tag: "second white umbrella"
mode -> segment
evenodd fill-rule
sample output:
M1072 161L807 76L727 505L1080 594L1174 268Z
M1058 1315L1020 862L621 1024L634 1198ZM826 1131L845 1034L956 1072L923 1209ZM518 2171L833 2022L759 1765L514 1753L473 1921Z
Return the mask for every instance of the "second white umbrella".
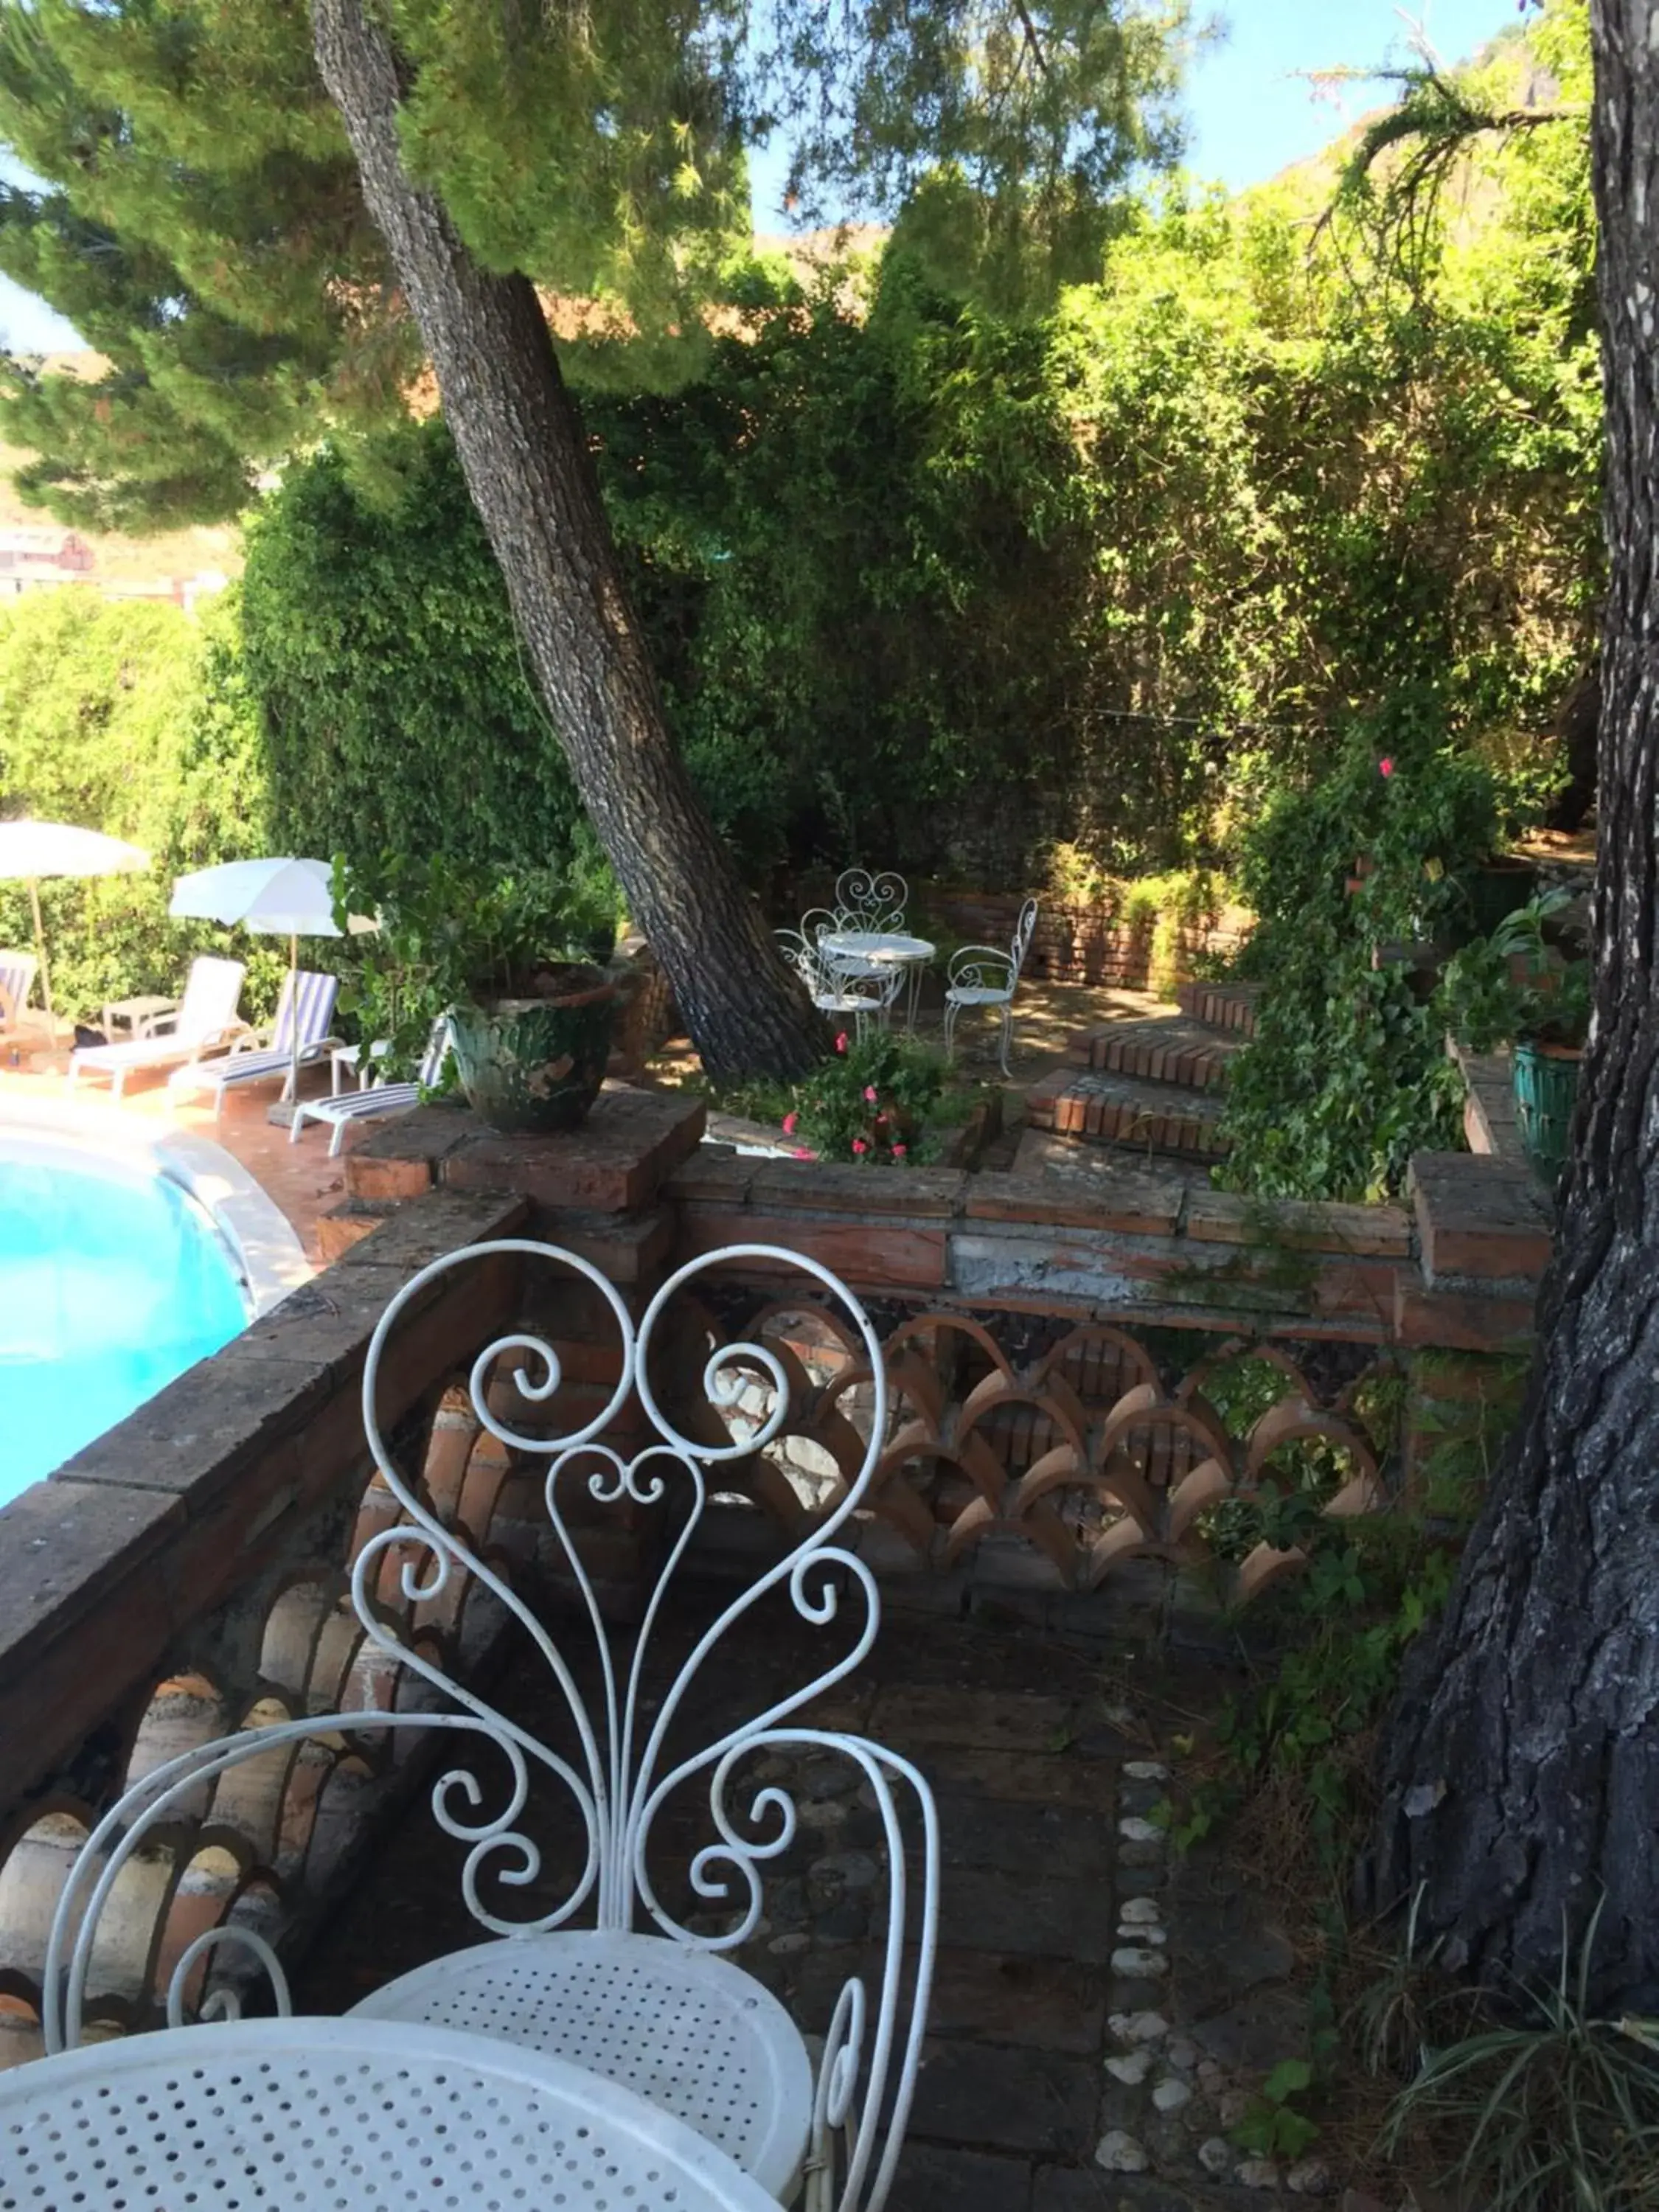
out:
M297 978L299 936L338 937L342 933L334 921L331 867L317 859L276 856L222 864L176 878L168 911L173 918L207 920L246 927L260 933L287 934L290 939L290 979ZM371 918L352 915L347 924L352 934L373 931L379 926ZM297 1023L294 1026L293 1097L297 1099L300 1049Z

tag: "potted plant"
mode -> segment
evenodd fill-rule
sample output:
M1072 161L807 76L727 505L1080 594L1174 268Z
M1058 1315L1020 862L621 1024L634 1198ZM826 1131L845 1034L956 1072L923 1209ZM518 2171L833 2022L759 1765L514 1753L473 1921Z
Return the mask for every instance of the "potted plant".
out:
M423 862L389 854L371 869L354 869L336 861L335 890L338 908L378 914L377 937L363 940L361 966L342 1002L378 1045L377 1063L387 1075L398 1075L418 1061L434 1018L448 1018L455 1065L468 1102L491 1127L507 1133L542 1133L574 1127L587 1115L603 1081L623 989L592 955L609 952L592 915L572 915L569 899L556 878L542 871L503 877L480 884L476 873L440 856Z
M1462 949L1447 965L1443 984L1450 1025L1461 1042L1475 1051L1488 1051L1504 1041L1511 1044L1516 1109L1528 1153L1540 1174L1553 1184L1566 1160L1589 1015L1590 982L1589 962L1553 942L1549 927L1571 899L1570 892L1558 889L1534 898L1507 917L1489 936Z

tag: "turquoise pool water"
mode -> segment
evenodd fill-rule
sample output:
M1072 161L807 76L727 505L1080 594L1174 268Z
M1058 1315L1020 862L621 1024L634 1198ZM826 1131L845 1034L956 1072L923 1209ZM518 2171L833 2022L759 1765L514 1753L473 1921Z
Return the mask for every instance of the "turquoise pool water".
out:
M176 1185L143 1165L8 1131L0 1140L0 1504L52 1470L198 1360L219 1348L246 1326L247 1307L228 1250L200 1207Z

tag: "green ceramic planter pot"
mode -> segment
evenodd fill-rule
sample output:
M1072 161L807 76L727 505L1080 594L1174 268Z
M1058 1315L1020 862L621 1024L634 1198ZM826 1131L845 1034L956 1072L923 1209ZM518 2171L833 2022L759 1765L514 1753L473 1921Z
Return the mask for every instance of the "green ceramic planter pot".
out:
M1471 870L1462 881L1468 908L1463 927L1465 939L1491 936L1508 917L1528 903L1539 889L1535 868L1524 861L1493 861Z
M1523 1144L1538 1174L1553 1187L1559 1176L1567 1158L1582 1064L1582 1052L1577 1048L1520 1042L1513 1052L1513 1085Z
M541 1133L573 1128L586 1118L604 1080L621 994L616 983L595 969L576 966L544 972L535 994L456 1007L450 1016L456 1064L469 1103L491 1127L507 1133Z

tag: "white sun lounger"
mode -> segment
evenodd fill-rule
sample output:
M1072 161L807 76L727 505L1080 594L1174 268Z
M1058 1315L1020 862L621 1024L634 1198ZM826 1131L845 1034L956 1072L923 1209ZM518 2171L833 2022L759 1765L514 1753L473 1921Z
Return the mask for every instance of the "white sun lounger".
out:
M205 1091L212 1094L216 1121L228 1090L281 1076L283 1098L290 1096L295 1059L302 1066L339 1042L329 1032L339 983L334 976L311 971L299 971L285 979L275 1022L268 1033L253 1032L246 1044L221 1057L179 1067L169 1079L169 1094Z
M26 1007L38 969L37 957L32 952L0 949L0 1030L17 1024Z
M230 1043L248 1027L236 1013L245 970L242 962L204 956L193 961L183 999L174 1012L155 1015L143 1036L124 1042L78 1048L70 1054L68 1085L72 1091L81 1073L106 1075L111 1079L113 1097L119 1097L129 1073L172 1068Z
M355 1121L407 1109L417 1103L422 1089L434 1089L439 1085L450 1049L449 1026L447 1018L435 1022L415 1082L370 1083L360 1089L313 1101L297 1102L290 1127L290 1143L297 1140L305 1121L313 1120L327 1125L331 1130L328 1155L331 1158L339 1152L347 1127Z

